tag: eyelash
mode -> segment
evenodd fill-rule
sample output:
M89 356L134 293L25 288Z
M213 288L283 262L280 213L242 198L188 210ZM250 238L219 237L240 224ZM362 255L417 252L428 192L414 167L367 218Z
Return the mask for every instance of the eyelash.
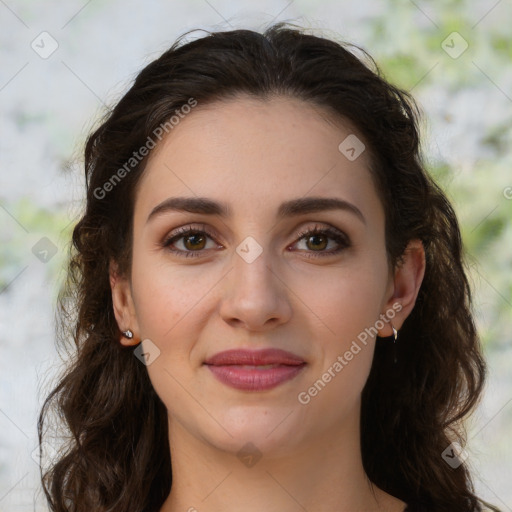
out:
M337 254L351 245L349 237L342 232L332 227L322 228L316 226L312 229L308 229L297 234L297 242L308 236L312 236L320 234L325 235L338 243L340 247L334 250L326 251L310 251L309 257L313 258L331 256ZM193 228L189 226L181 227L176 230L163 240L162 246L172 253L182 257L199 257L204 250L189 251L185 251L178 249L171 249L171 244L185 237L190 234L205 234L210 238L214 239L214 235L204 225L199 229Z

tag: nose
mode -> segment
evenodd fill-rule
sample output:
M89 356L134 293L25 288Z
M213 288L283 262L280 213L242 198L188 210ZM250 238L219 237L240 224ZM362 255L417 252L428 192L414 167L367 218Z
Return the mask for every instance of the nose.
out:
M290 291L285 282L284 278L276 268L281 267L275 264L268 249L263 249L260 255L252 261L243 257L238 253L233 253L232 267L224 282L223 298L220 310L220 314L224 321L234 327L242 327L251 331L264 331L287 322L291 318L292 310L289 300Z

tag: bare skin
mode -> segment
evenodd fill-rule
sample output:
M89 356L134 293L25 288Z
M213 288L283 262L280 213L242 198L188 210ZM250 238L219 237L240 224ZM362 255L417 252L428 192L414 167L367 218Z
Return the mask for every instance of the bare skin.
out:
M351 162L337 146L353 131L348 124L331 124L320 109L296 99L278 97L264 101L243 97L193 109L152 152L136 196L131 276L118 276L114 263L111 267L111 283L116 318L121 330L132 329L134 340L122 339L124 345L142 343L149 350L156 346L161 353L147 368L153 386L167 408L173 479L172 489L160 512L304 512L403 512L405 503L371 484L362 466L359 421L361 392L369 375L376 339L373 333L364 344L356 340L365 329L375 325L380 336L392 335L389 311L393 309L392 325L398 330L413 308L425 270L424 249L419 241L410 242L402 267L390 270L385 251L384 212L368 168L366 151ZM307 362L301 373L266 392L239 390L220 382L203 363L207 358L221 351L235 348L258 349L272 347L294 352ZM230 206L232 216L164 209L148 218L155 207L171 197L207 198ZM276 213L283 202L306 197L343 199L357 208L323 210L278 218ZM312 238L301 234L316 227L320 230L331 227L345 235L343 244L323 232ZM355 339L360 349L338 372L332 365L352 347ZM331 368L329 381L316 395L307 390ZM189 226L201 233L178 237L165 247L178 228ZM259 245L261 253L250 263L236 250L239 246L254 252ZM383 313L388 321L376 324ZM248 454L236 456L244 446Z

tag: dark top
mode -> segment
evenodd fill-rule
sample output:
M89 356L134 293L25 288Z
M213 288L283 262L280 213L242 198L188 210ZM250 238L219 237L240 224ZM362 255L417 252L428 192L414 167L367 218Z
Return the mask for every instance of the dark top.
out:
M407 505L403 512L428 512L426 508L418 504L412 504L412 503Z

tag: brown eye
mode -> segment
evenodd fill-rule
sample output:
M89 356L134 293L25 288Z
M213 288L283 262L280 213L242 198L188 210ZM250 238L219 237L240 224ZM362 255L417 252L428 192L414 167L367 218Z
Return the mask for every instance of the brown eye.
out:
M179 256L192 257L196 257L207 251L208 249L221 247L218 244L214 243L213 236L206 228L196 229L189 227L183 227L185 228L180 228L171 233L162 243L162 247ZM211 247L206 247L210 239L212 243Z
M306 243L311 250L322 250L326 248L328 244L328 238L330 238L324 235L318 234L313 234L315 235L311 235L307 238Z
M206 237L198 233L193 234L182 237L184 240L184 245L186 249L193 250L198 250L203 249L206 243Z
M349 237L343 232L332 227L322 228L315 226L315 228L300 233L297 244L302 243L306 248L299 248L301 251L304 250L304 254L310 257L314 257L331 256L337 254L351 245ZM326 250L332 242L334 242L334 247L329 250Z

